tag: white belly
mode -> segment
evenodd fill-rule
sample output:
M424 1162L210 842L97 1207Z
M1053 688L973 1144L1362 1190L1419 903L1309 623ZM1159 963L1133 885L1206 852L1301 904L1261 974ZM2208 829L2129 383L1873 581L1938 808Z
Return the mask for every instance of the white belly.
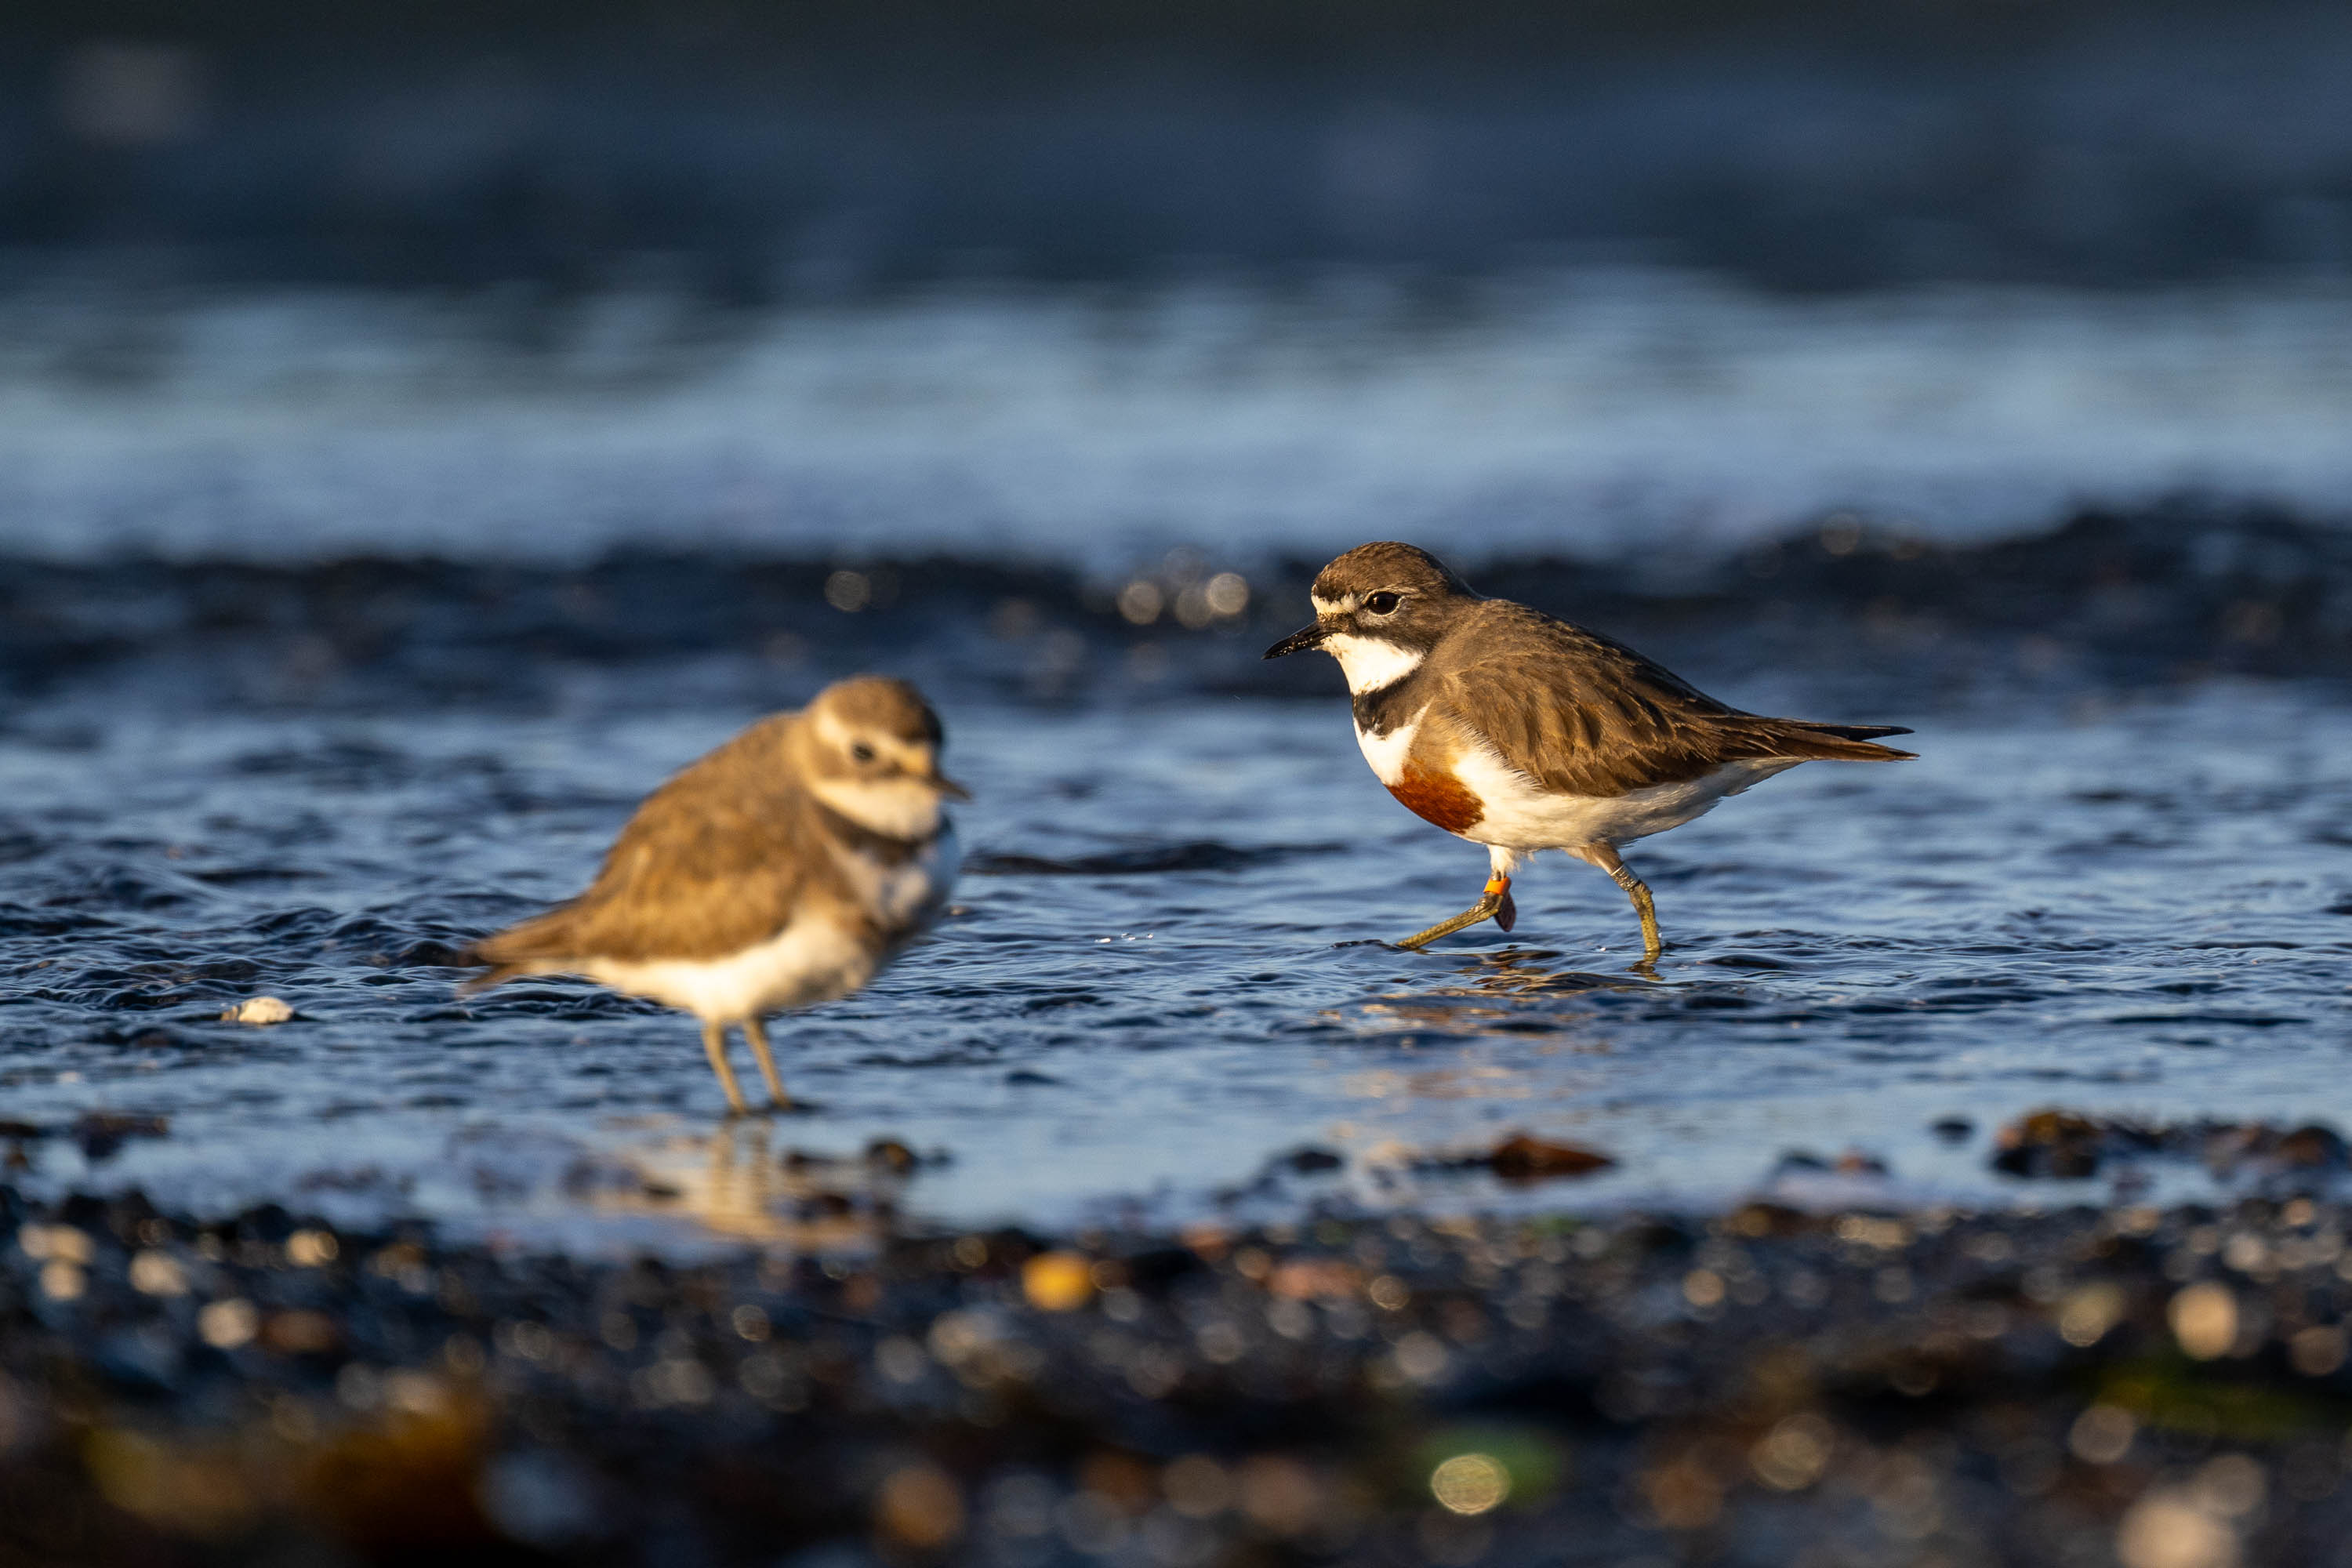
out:
M1761 759L1731 763L1694 780L1648 786L1609 798L1549 793L1486 752L1475 750L1455 760L1454 773L1485 803L1484 816L1459 835L1472 842L1517 849L1572 848L1596 843L1619 846L1681 826L1711 810L1719 801L1797 763L1798 759Z
M584 971L590 978L618 990L655 1000L713 1022L730 1022L840 997L858 989L870 979L887 954L871 948L859 931L812 911L800 915L766 942L716 960L596 961Z
M599 961L584 972L601 984L696 1014L708 1021L729 1022L839 998L861 988L898 950L932 922L943 908L961 860L952 829L941 832L922 852L893 867L861 852L843 851L835 855L856 897L888 938L878 948L857 928L835 921L820 910L800 913L771 940L719 960Z

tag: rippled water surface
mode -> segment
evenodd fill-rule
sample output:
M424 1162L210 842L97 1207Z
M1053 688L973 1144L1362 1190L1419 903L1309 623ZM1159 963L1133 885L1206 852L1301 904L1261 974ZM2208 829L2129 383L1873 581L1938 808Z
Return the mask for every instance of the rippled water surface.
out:
M1382 945L1475 897L1484 858L1391 804L1356 754L1335 670L1325 700L1196 697L1068 710L948 696L953 763L978 794L961 823L973 863L950 919L867 992L782 1025L787 1079L818 1110L728 1131L690 1020L567 981L528 982L461 1003L446 957L465 939L575 889L640 794L752 715L738 699L597 701L553 713L268 714L66 690L24 707L0 741L0 963L7 975L0 1115L50 1131L18 1143L36 1185L137 1184L205 1210L267 1200L341 1215L420 1213L471 1229L612 1243L775 1233L797 1177L775 1154L847 1155L890 1137L928 1158L884 1194L919 1215L962 1222L1298 1211L1306 1204L1709 1203L1769 1184L1801 1187L1783 1156L1861 1150L1887 1163L1886 1195L2045 1201L2087 1186L2016 1183L1988 1169L1991 1129L2026 1108L2352 1121L2347 1060L2352 916L2352 717L2334 690L2289 682L1850 712L1820 690L1742 689L1739 672L1691 668L1702 684L1776 711L1914 723L1922 761L1893 766L1809 764L1636 851L1673 946L1654 980L1631 973L1636 926L1620 894L1590 868L1549 856L1519 879L1517 931L1481 927L1418 955ZM1613 1170L1523 1190L1432 1166L1520 1130L1606 1151ZM290 1001L299 1018L268 1028L216 1021L223 1006L260 993Z
M883 1202L956 1222L1296 1212L1311 1204L1689 1203L1859 1181L1886 1201L2064 1194L1992 1174L1987 1142L2021 1109L2352 1121L2342 1089L2352 813L2340 658L2352 637L2352 567L2326 519L2346 484L2346 290L2273 279L2111 297L1985 287L1796 299L1670 269L1586 269L1424 285L1366 276L1104 289L970 288L747 316L674 295L531 302L31 287L0 300L0 1138L33 1185L138 1185L208 1210L254 1202L618 1242L858 1226ZM457 1000L448 958L470 938L576 889L646 790L754 717L859 666L918 676L949 717L973 870L938 934L865 994L788 1023L790 1079L818 1112L727 1131L689 1019L564 981ZM1481 928L1419 955L1381 945L1469 902L1484 859L1391 803L1357 756L1336 669L1253 658L1304 613L1303 572L1332 546L1410 536L1573 609L1577 595L1721 697L1762 710L1916 727L1918 763L1801 768L1637 852L1675 945L1654 978L1633 973L1634 920L1605 879L1555 857L1521 879L1517 931ZM1517 1131L1590 1145L1617 1161L1598 1176L1517 1189L1448 1166ZM2007 552L2077 500L2129 504L2186 484L2217 500ZM300 1014L273 1028L219 1022L224 1006L268 993ZM824 1163L887 1138L923 1157L912 1171ZM1245 611L1213 616L1201 584L1245 574ZM1851 1150L1886 1163L1885 1177L1813 1172ZM2299 501L2300 521L2228 500Z
M947 288L862 304L741 313L658 291L546 302L498 293L471 302L345 292L145 292L63 284L0 296L0 534L46 551L581 557L620 543L898 552L985 547L1115 571L1181 542L1224 553L1329 554L1372 533L1464 542L1483 552L1749 541L1836 507L1858 508L1941 537L1980 537L2042 524L2080 500L2132 505L2185 486L2276 498L2334 514L2352 480L2352 291L2340 279L2245 281L2128 294L1962 285L1843 296L1776 296L1687 270L1591 268L1415 285L1373 274L1123 289Z

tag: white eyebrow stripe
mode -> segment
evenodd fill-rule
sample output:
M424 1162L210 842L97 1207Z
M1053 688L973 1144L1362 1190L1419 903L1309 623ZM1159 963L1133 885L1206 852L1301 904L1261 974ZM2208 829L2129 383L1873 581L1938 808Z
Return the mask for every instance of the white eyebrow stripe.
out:
M1332 615L1343 613L1354 607L1355 597L1351 595L1338 600L1328 599L1318 595L1311 595L1311 604L1318 615Z

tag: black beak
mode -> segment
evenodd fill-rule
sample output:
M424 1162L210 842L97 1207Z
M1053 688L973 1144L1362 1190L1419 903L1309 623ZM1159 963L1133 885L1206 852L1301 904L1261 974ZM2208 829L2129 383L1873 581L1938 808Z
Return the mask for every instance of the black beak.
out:
M1328 633L1324 626L1318 624L1302 629L1285 637L1267 649L1262 657L1266 659L1272 659L1301 652L1320 648Z

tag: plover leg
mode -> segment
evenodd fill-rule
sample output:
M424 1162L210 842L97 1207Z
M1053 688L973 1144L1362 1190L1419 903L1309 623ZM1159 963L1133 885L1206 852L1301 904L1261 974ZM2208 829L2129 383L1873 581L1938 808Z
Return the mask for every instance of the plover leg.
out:
M741 1021L741 1029L756 1058L775 1106L780 1109L790 1109L793 1103L781 1080L761 1021L756 1017L749 1017Z
M703 1041L709 1062L728 1098L731 1113L741 1114L747 1108L727 1057L726 1025L707 1022L703 1027Z
M1625 865L1612 846L1599 844L1580 847L1570 852L1603 870L1627 893L1641 921L1644 949L1643 963L1654 963L1663 953L1663 943L1650 889Z
M1505 931L1511 929L1516 918L1515 907L1509 896L1510 878L1497 873L1490 877L1480 900L1470 909L1401 942L1395 945L1407 950L1417 950L1441 937L1488 919L1495 919Z

